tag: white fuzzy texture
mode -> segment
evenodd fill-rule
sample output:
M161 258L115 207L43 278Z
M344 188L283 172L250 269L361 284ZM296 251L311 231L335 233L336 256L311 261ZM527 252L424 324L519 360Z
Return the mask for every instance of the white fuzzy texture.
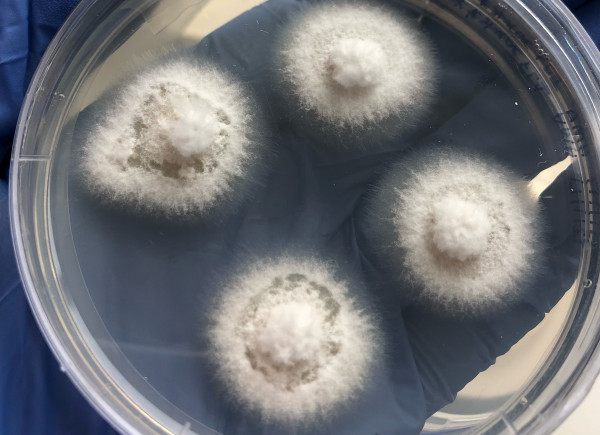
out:
M309 303L289 302L277 306L270 310L266 316L264 328L257 334L256 341L252 345L257 354L270 359L274 364L289 367L305 362L309 363L318 359L324 332L322 326L325 320L322 312Z
M357 126L379 121L392 115L400 116L405 123L413 123L425 110L430 102L436 86L436 69L432 51L423 33L406 19L398 16L396 11L382 6L348 3L328 4L324 3L310 7L290 28L285 36L280 58L283 78L297 96L303 109L314 111L323 120L338 127Z
M256 145L251 139L253 128L249 100L241 86L213 67L185 61L172 61L143 73L123 90L100 124L91 134L85 148L83 166L91 188L114 200L130 202L147 209L161 210L169 214L205 211L213 206L219 198L234 194L235 182L245 176L250 162L256 157Z
M392 242L387 247L387 255L393 268L399 275L416 285L423 297L449 309L475 313L507 303L525 286L534 274L534 259L540 245L539 205L528 193L526 181L500 166L472 156L452 151L437 151L398 163L383 179L372 207L373 213L369 224L374 235L384 244L391 238Z
M363 40L355 38L345 38L338 41L332 48L329 61L332 69L331 75L334 81L343 87L348 89L355 88L367 88L381 83L386 65L386 57L384 51L378 43L368 40Z
M216 113L203 99L196 96L185 97L172 95L170 98L170 102L174 110L173 117L158 120L160 129L158 136L163 137L185 158L189 158L195 155L199 156L210 151L211 148L218 138L221 127Z
M462 261L483 254L487 248L492 226L490 219L484 207L474 202L462 198L455 194L450 194L434 205L432 212L433 221L432 226L432 239L437 249L451 257Z
M214 323L209 333L220 376L234 397L247 408L258 412L265 419L294 425L308 423L326 415L351 399L364 385L377 350L377 342L372 320L359 308L348 294L346 284L335 279L331 271L323 263L309 259L284 258L276 262L258 262L235 278L223 292L214 316Z

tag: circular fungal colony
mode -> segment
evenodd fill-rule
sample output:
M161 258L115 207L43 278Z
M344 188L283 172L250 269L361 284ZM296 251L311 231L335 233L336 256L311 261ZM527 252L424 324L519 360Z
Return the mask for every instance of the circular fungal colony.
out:
M84 151L83 170L92 189L111 199L134 204L139 208L162 211L169 215L204 212L216 205L218 198L230 202L236 194L235 189L248 177L252 162L257 160L260 144L256 143L252 112L254 109L243 88L230 77L211 66L182 60L168 62L143 73L124 89L111 109L89 137Z
M308 259L284 258L276 262L258 262L234 279L221 295L209 334L220 376L234 398L251 410L258 411L264 419L292 424L305 424L329 413L348 401L365 385L369 369L375 357L377 342L373 320L349 297L346 283L336 279L332 270L316 260Z
M394 165L382 180L372 201L368 219L368 229L372 234L372 242L382 247L392 270L397 271L400 278L418 288L424 298L451 311L478 313L492 307L506 304L532 278L534 260L540 244L539 205L527 188L527 181L496 164L477 157L450 150L438 150L407 159Z
M422 32L406 18L399 16L396 11L380 6L349 3L312 5L290 28L284 36L279 62L284 81L298 98L302 109L313 112L326 123L340 128L351 127L363 127L392 116L398 116L402 124L411 125L424 113L430 102L436 86L436 68L432 50Z

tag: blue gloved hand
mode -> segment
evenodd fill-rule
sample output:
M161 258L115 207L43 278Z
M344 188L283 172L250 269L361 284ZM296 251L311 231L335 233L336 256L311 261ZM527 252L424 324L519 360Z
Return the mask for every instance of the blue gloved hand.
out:
M569 1L565 1L589 34L596 45L600 47L600 1L596 0L589 0L585 1L579 0L573 0Z
M21 104L29 82L48 44L58 29L79 0L0 0L0 143L0 162L5 162L4 170L0 177L5 178L6 174L8 153L10 149L17 119Z
M29 82L50 40L79 0L0 0L0 162L3 168L0 172L0 433L4 435L29 434L47 434L51 435L74 434L113 434L114 430L100 417L77 390L65 374L60 372L58 364L44 340L28 306L16 267L10 234L8 214L8 192L6 179L10 152L18 113Z

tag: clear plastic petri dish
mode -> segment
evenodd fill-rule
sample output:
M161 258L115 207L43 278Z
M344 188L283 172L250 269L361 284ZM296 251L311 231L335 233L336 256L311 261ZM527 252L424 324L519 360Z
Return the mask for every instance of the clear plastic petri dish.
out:
M18 125L11 170L11 214L13 234L22 279L36 319L63 369L95 408L118 430L128 433L281 433L282 426L271 426L226 397L206 356L206 313L218 291L212 287L238 260L238 252L269 253L288 240L287 250L325 253L363 277L375 312L387 296L374 281L357 253L362 247L353 225L368 193L389 160L410 151L437 145L489 154L523 178L536 181L548 249L530 267L540 269L529 292L512 308L497 314L473 318L466 315L439 316L418 304L400 301L397 310L380 309L386 344L386 367L375 387L323 424L293 429L298 433L448 433L545 433L557 426L582 399L600 370L600 322L598 282L598 168L600 56L580 25L559 1L403 0L383 3L423 28L439 67L430 110L409 135L386 137L386 146L329 153L318 148L322 128L301 120L286 102L285 89L275 79L277 68L270 59L280 46L280 35L307 3L284 0L256 1L83 1L69 18L48 49L29 88ZM80 173L82 149L90 132L123 84L135 78L146 65L158 63L175 52L212 61L236 77L253 93L264 115L274 157L265 163L267 174L252 202L215 222L159 216L109 204L90 193ZM317 177L305 175L316 168Z

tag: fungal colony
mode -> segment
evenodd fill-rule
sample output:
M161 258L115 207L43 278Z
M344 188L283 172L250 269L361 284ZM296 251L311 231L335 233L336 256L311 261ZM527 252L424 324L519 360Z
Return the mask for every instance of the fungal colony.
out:
M372 242L381 245L385 259L402 283L418 288L423 297L451 311L479 312L487 308L506 304L525 286L534 273L533 260L540 251L539 204L530 193L527 181L497 164L474 155L447 149L439 149L419 154L396 163L381 180L372 201L366 228L372 238Z
M306 423L328 414L348 401L364 387L370 367L373 363L378 342L373 320L349 295L346 283L335 278L333 270L314 259L283 258L276 261L257 262L233 279L220 296L212 328L209 333L219 373L231 394L249 408L258 411L264 419L294 424Z
M396 115L402 124L411 125L419 119L430 103L436 86L436 68L432 50L425 35L415 25L392 10L382 6L355 3L329 3L310 7L292 24L283 37L282 49L278 56L283 81L297 97L302 108L313 112L331 127L364 127Z
M84 151L83 168L90 187L95 191L113 200L134 204L139 208L160 211L170 215L205 212L220 202L227 202L236 199L236 187L252 181L250 170L260 153L261 144L255 141L255 127L252 102L242 87L226 74L211 66L183 60L168 62L144 72L123 89L116 102L89 137Z

